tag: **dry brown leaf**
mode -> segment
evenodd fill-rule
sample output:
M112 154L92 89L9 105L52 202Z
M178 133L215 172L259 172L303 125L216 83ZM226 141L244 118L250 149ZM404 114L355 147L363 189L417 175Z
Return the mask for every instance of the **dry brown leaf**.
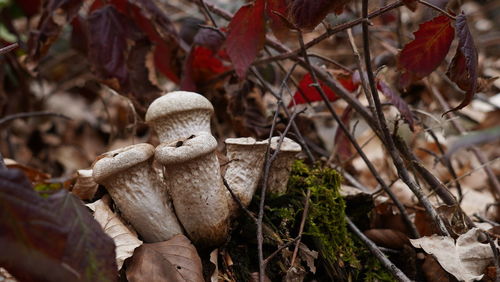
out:
M172 239L162 242L144 244L136 249L126 273L128 281L133 282L138 281L175 282L179 281L200 282L204 282L201 260L195 248L189 240L183 235L175 235Z
M316 272L316 267L314 263L314 262L318 257L319 252L311 250L307 247L308 246L300 242L299 247L299 255L302 260L305 261L310 270L313 274Z
M218 249L214 249L210 254L210 261L214 267L214 270L211 276L211 282L216 282L220 281L218 279L219 272L218 271Z
M71 191L74 194L83 200L89 200L93 198L96 191L97 191L98 185L94 180L92 176L92 169L81 169L77 171L77 175L76 182Z
M450 280L448 276L449 275L440 265L434 257L430 255L426 255L424 262L422 265L422 270L427 281L430 282L449 282Z
M118 268L120 270L125 260L133 255L135 249L143 243L137 237L137 235L130 231L117 215L112 212L105 200L102 199L87 205L90 209L94 211L94 217L98 223L102 226L106 234L110 236L114 240L116 247L116 257Z
M485 267L492 263L493 255L490 245L487 243L483 244L478 241L478 237L482 234L478 228L474 228L457 238L456 242L452 237L440 236L435 235L428 237L424 237L417 239L410 239L411 244L417 248L421 248L427 253L433 255L444 269L461 281L469 281L478 280L482 278Z
M403 233L399 231L390 229L369 229L364 232L365 235L375 243L380 246L395 249L401 249L406 244L408 244L408 237Z

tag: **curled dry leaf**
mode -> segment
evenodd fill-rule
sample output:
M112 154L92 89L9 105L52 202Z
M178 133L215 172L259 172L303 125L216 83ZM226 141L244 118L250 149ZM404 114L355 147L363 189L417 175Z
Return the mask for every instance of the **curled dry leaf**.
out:
M125 260L133 255L135 249L141 245L142 245L142 241L138 239L136 234L129 229L127 227L117 215L111 211L106 200L101 199L93 203L87 205L94 213L94 217L104 230L104 232L114 240L116 247L116 259L118 268L120 270Z
M71 191L74 194L78 197L83 200L88 200L92 199L96 191L97 191L98 185L95 181L92 176L92 169L82 169L77 171L77 177L76 182Z
M469 104L472 100L477 88L478 70L477 72L478 58L478 54L471 34L467 24L467 19L463 12L457 16L456 23L457 34L459 41L455 56L449 66L447 74L462 90L466 91L463 101L456 107L449 111L455 111L461 109Z
M421 248L427 253L433 255L444 269L461 281L470 281L482 279L484 269L493 262L493 255L491 247L488 243L483 244L478 241L478 237L483 233L478 228L474 228L457 238L456 243L453 238L445 236L439 236L435 235L428 237L424 237L417 239L410 239L411 244L417 248Z
M363 233L371 240L378 245L389 248L396 249L401 249L406 244L408 244L408 237L403 233L399 231L390 229L369 229Z
M195 248L185 235L175 235L172 239L163 242L144 244L136 249L126 273L128 281L132 282L139 281L166 281L170 282L175 281L204 282L201 260Z

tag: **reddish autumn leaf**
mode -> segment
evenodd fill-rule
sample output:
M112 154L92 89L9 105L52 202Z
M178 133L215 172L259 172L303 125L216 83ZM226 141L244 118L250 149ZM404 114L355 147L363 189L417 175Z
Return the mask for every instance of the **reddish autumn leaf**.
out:
M286 22L286 17L288 14L288 6L286 0L267 0L266 13L269 20L270 27L274 35L279 39L283 41L286 37L288 33L289 27L288 28L289 23Z
M145 0L138 2L123 0L112 0L108 2L118 11L137 26L149 39L155 45L154 54L154 64L161 73L174 82L179 83L180 63L176 58L180 57L182 50L179 46L178 36L173 25L166 15L150 0ZM103 7L107 2L102 0L98 0L93 3L90 10L93 11Z
M478 60L478 55L477 50L474 44L473 38L468 27L466 18L463 12L457 16L456 23L457 34L459 41L456 53L448 69L447 74L462 90L467 91L463 100L457 107L449 111L455 111L461 109L469 104L472 100L477 88L477 84L478 74L477 70Z
M52 44L58 37L64 25L72 21L72 19L76 16L84 1L78 0L48 0L43 2L42 13L38 22L37 28L31 32L28 41L28 56L27 60L29 69L35 69L38 64L38 62L47 52ZM36 2L31 4L36 5Z
M232 62L237 75L241 78L245 77L247 70L265 44L265 29L264 12L265 0L256 0L254 3L243 6L238 10L229 24L228 28L229 30L225 45L228 55Z
M183 79L182 77L181 89L188 91L197 91L197 85L201 84L210 80L222 73L229 70L230 68L224 65L215 52L210 49L203 46L195 46L189 54L185 65Z
M11 169L0 169L0 235L0 244L2 248L0 255L0 266L5 268L13 275L21 281L116 281L118 277L115 256L115 248L113 240L107 236L80 200L65 190L60 191L47 198L43 198L34 191L29 181L19 170Z
M308 103L322 100L321 95L313 85L310 85L314 83L311 75L308 72L302 79L299 84L298 89L294 95L292 100L288 106L289 107L300 104ZM342 85L345 89L351 92L356 90L360 84L353 81L352 76L338 76L337 79ZM337 95L337 94L322 82L320 80L320 85L323 90L330 101L334 101L340 98Z
M441 15L420 25L418 30L414 34L416 39L405 45L399 56L399 64L398 66L402 73L400 80L401 86L405 88L413 82L418 80L428 75L438 67L444 59L448 52L454 37L454 29L451 24L451 19L445 15Z
M41 5L41 0L16 0L15 2L19 5L24 13L27 17L31 17L35 15L40 11Z
M393 105L398 109L405 121L409 126L412 131L414 130L414 121L412 113L407 103L401 98L399 94L395 92L392 88L383 81L382 80L378 80L377 85L377 89L381 91L390 101L392 105Z
M344 5L351 1L349 0L294 0L291 5L290 9L289 16L292 22L299 28L308 31L313 30L329 13L334 12L340 14L343 10Z

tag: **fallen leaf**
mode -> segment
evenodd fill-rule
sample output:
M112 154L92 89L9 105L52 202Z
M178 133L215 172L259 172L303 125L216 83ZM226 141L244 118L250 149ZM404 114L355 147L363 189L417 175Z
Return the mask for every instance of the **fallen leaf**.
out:
M115 213L112 212L105 200L101 199L93 203L85 205L88 207L94 212L94 218L101 226L104 230L105 233L113 239L116 246L116 258L118 270L120 270L125 260L133 255L135 249L141 245L142 245L142 241L138 239L137 235L130 230Z
M168 241L144 244L135 250L134 254L128 267L126 273L128 281L132 282L137 281L169 281L167 282L178 281L204 282L201 260L195 248L189 240L183 235L176 235Z
M422 265L422 270L424 275L428 282L448 282L450 281L449 277L450 273L449 275L440 265L432 255L426 255L425 258L424 262Z
M89 200L93 198L96 191L97 191L98 185L95 181L92 176L92 169L82 169L77 171L77 176L76 181L71 191L76 196L83 200Z
M391 229L371 229L364 231L365 235L378 245L389 248L394 249L402 249L405 244L408 244L408 237L403 233L399 231Z
M307 73L301 80L297 90L293 97L293 100L289 103L288 107L300 104L308 103L318 101L322 101L322 97L314 85L312 85L314 81L310 73ZM360 84L354 81L351 75L337 75L336 78L341 84L345 89L351 92L357 89ZM323 91L330 101L335 101L339 98L336 93L332 90L325 84L321 81L319 81L320 86Z
M233 17L228 27L229 30L225 44L226 51L234 66L235 71L240 78L246 77L245 76L249 67L263 47L265 40L265 27L264 14L265 0L256 0L255 2L241 7Z
M334 0L336 1L328 0L294 0L291 5L290 10L290 17L291 21L299 28L304 30L309 31L313 30L329 13L334 12L340 14L343 10L344 5L351 1L349 0Z
M116 281L118 277L115 259L115 247L112 239L107 236L79 199L65 190L61 190L47 198L40 197L33 189L27 178L19 170L0 169L0 219L0 244L2 248L0 255L0 265L17 278L24 281Z
M463 12L457 16L456 23L457 34L459 41L455 56L449 66L447 73L448 77L458 85L462 90L466 91L464 99L459 105L447 112L458 110L468 105L472 100L477 88L478 73L477 69L478 61L478 55L477 50L474 44L473 38L468 27L466 17Z
M274 35L283 42L288 36L289 34L289 23L285 21L288 13L288 6L286 0L267 0L266 13L269 20L270 27Z
M448 52L454 37L454 29L451 24L451 19L444 15L440 15L420 25L418 30L414 33L415 39L404 46L398 57L398 67L402 73L400 79L400 83L403 88L408 87L411 83L420 79L428 75L438 67L444 59Z
M316 251L310 250L306 245L301 242L300 241L299 248L299 255L303 261L305 261L310 270L311 273L316 273L316 267L314 263L314 262L318 257L319 253Z
M445 236L439 236L435 235L428 237L424 237L417 239L410 239L411 244L417 248L421 248L427 253L433 255L444 269L461 281L470 281L482 279L484 269L493 262L493 254L489 243L482 244L478 240L478 236L480 236L482 231L477 228L473 228L466 233L457 238L456 243L453 238Z

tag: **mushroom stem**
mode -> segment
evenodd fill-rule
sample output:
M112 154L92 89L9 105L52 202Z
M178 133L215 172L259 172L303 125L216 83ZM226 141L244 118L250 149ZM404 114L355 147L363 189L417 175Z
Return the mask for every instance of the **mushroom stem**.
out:
M288 181L293 163L296 158L297 153L299 153L302 149L300 145L291 139L285 137L281 143L280 150L277 157L273 162L270 169L268 181L268 188L267 193L281 195L286 193ZM271 146L272 153L277 150L278 144L280 137L272 137L270 146ZM263 142L269 143L269 139L268 139Z
M198 246L209 247L220 245L226 240L229 227L229 215L228 200L226 196L221 176L219 163L215 154L217 143L214 137L205 133L201 133L182 140L170 143L163 143L156 148L155 157L164 167L164 175L171 194L175 211L189 238Z
M97 183L104 185L125 219L132 225L145 241L150 243L164 241L178 234L183 234L182 229L170 205L170 200L165 185L152 166L154 150L154 146L147 144L138 144L105 153L94 163L93 170L93 176Z
M240 200L242 204L246 207L249 205L257 188L259 179L260 179L265 159L265 154L267 146L267 142L261 141L257 141L253 138L229 138L225 140L228 162L227 168L224 177L232 191ZM227 196L229 200L230 209L232 216L236 215L239 208L238 204L232 198L228 190L227 192Z

